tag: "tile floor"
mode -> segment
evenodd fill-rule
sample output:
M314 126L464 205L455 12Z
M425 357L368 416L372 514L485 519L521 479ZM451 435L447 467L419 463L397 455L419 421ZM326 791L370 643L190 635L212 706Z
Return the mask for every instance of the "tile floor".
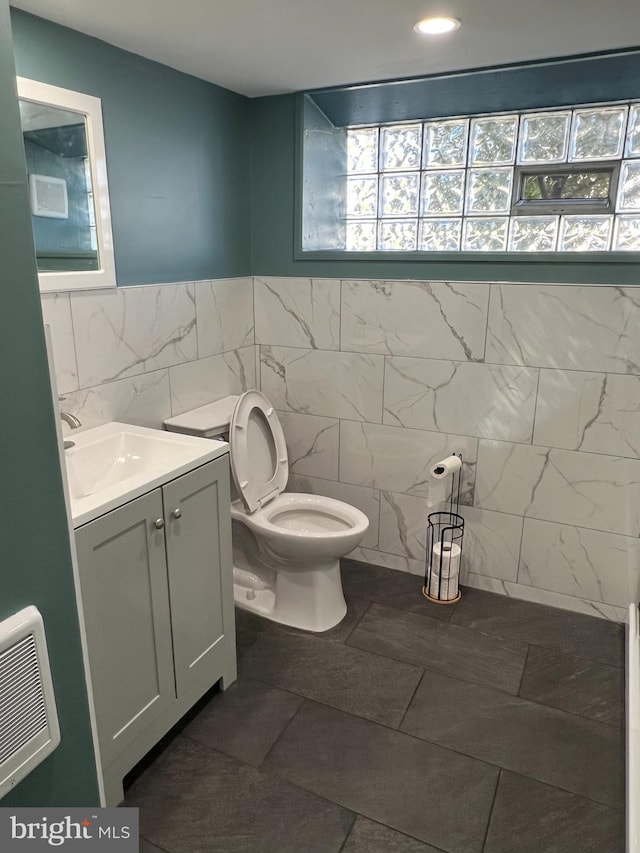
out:
M421 597L419 577L344 560L343 580L350 611L341 625L323 635L310 635L237 611L239 679L226 693L211 695L167 741L127 789L126 805L139 806L143 853L438 853L616 853L624 850L623 775L623 628L613 623L470 589L454 607L430 604Z

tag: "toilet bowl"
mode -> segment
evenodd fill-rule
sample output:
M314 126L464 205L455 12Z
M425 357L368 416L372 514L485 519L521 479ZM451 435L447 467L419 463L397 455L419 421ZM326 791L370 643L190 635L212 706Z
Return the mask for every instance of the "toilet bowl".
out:
M323 496L285 492L289 472L287 450L283 430L273 406L261 392L249 391L239 397L230 397L164 421L166 429L209 437L228 436L235 492L231 507L234 566L234 597L237 605L281 623L316 632L329 630L343 619L347 610L342 589L339 559L359 545L368 527L368 519L361 511L343 502Z

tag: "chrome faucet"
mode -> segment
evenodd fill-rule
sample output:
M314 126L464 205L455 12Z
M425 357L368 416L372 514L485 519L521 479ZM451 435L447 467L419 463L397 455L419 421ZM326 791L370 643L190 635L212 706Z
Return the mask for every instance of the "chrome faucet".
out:
M82 426L81 422L75 415L62 411L61 410L60 415L61 419L69 425L71 429L76 429Z
M72 430L81 427L81 422L75 415L60 410L60 417ZM63 444L64 450L69 449L75 446L75 442L68 440L64 440ZM60 402L64 401L64 397L57 398Z

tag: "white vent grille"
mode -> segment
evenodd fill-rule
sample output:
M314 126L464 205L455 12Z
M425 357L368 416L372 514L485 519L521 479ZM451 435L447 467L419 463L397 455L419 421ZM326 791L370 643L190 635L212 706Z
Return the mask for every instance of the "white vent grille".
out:
M29 186L31 209L33 215L41 217L68 219L68 200L67 185L65 179L37 174L29 174Z
M36 607L28 607L0 624L0 798L4 795L51 752L59 743L59 731L42 618Z
M47 718L34 637L31 635L0 655L0 764L46 726Z

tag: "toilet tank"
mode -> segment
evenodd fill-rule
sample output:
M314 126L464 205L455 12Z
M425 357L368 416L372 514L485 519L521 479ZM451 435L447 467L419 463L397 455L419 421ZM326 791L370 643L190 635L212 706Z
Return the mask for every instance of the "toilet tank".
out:
M238 399L238 395L230 395L213 402L188 411L164 421L164 428L169 431L208 438L228 439L229 427L234 409Z

